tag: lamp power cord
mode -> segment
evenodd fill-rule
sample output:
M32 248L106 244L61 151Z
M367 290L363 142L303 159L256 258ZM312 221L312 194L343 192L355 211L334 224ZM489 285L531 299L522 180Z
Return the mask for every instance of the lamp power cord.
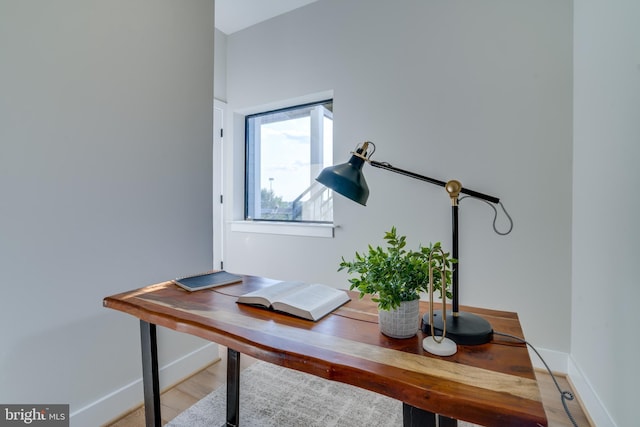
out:
M508 235L513 229L513 222L512 218L507 211L502 202L498 202L502 210L506 216L509 222L509 228L503 232L498 230L496 223L498 216L498 211L494 204L490 202L473 196L466 195L459 198L458 201L460 202L466 198L470 198L481 201L485 203L493 209L494 213L493 225L493 229L495 233L501 236Z
M510 338L525 344L531 348L544 365L551 377L559 393L563 407L567 416L574 427L578 427L577 422L576 422L567 405L567 401L571 401L575 398L572 392L564 390L562 390L555 376L546 362L535 347L526 340L516 336L504 333L493 331L494 334ZM513 220L501 202L498 203L509 221L509 228L505 231L499 231L496 224L498 215L498 211L494 204L482 199L467 195L459 198L459 202L466 198L472 198L484 202L492 208L494 212L493 227L494 232L499 235L502 236L509 234L513 229Z
M579 427L575 419L571 413L567 405L567 401L571 401L575 399L574 395L571 391L562 390L555 376L546 362L535 347L530 343L524 339L510 334L494 331L493 334L503 336L525 344L531 348L544 365L546 369L550 375L560 395L561 401L564 408L566 414L569 419L574 427Z

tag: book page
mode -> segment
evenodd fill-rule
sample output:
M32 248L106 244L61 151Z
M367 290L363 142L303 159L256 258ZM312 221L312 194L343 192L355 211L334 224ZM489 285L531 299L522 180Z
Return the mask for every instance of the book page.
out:
M252 304L259 304L268 307L272 305L274 301L298 290L310 286L302 282L279 282L275 284L240 296L237 301L241 303Z
M279 297L272 304L274 309L287 312L292 314L312 320L317 320L349 300L348 294L344 291L320 284L312 284L303 288Z

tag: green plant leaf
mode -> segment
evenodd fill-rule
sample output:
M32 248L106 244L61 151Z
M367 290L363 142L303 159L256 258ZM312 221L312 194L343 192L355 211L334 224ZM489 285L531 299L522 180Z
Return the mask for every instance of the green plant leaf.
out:
M380 309L387 310L398 307L402 301L409 301L419 298L420 292L428 291L429 281L429 272L431 268L438 271L441 267L446 267L444 290L448 298L451 298L450 286L452 277L451 265L457 261L449 257L449 253L443 253L440 242L433 243L427 247L419 246L417 251L406 249L406 236L399 236L394 225L384 236L386 247L368 245L366 253L355 252L354 260L348 261L342 256L338 271L346 269L349 274L358 275L349 280L351 290L356 289L360 292L360 298L369 293L373 296L372 300L377 303ZM434 288L442 297L443 287L441 274L434 274Z

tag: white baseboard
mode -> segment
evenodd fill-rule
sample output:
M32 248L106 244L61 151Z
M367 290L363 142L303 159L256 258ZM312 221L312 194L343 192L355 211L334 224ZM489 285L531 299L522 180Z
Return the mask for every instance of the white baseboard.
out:
M590 420L594 426L603 427L618 427L600 399L586 376L575 362L571 356L568 357L568 377L580 400Z
M143 396L142 377L110 393L82 408L70 414L70 427L98 426L114 420L119 414L123 414L143 404ZM214 343L208 343L202 347L160 368L161 390L180 381L219 358L218 345Z

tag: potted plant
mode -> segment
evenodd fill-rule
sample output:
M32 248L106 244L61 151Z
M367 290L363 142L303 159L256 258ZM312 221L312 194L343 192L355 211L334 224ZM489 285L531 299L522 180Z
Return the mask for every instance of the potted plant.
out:
M398 236L395 226L383 236L387 247L373 247L369 244L367 253L356 252L354 260L348 262L343 256L338 271L346 269L349 274L357 274L357 276L349 279L351 290L356 289L360 292L360 298L367 294L372 295L372 300L378 304L380 329L383 334L396 338L409 338L415 335L420 325L419 300L421 291L428 292L430 267L435 268L433 276L434 287L442 296L443 288L450 298L449 286L451 282L451 265L455 260L442 253L438 242L427 247L419 246L417 251L406 249L406 236ZM440 269L445 264L447 268L446 284L441 283ZM431 263L428 262L431 255Z

